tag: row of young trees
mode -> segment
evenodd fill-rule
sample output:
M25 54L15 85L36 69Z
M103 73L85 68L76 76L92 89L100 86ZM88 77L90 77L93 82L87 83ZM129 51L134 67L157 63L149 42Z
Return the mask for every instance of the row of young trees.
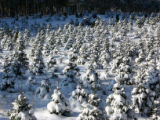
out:
M66 15L71 13L74 14L82 13L86 11L87 11L91 12L96 11L99 13L105 13L105 11L116 10L121 10L127 12L150 12L148 13L154 12L158 12L159 10L160 4L158 0L140 0L136 1L130 0L122 0L124 1L118 0L100 0L102 1L96 0L22 0L11 0L7 1L5 0L1 0L0 3L0 15L1 17L10 16L8 17L18 16L27 15L27 16L32 14L41 13L42 15L59 13L60 12Z

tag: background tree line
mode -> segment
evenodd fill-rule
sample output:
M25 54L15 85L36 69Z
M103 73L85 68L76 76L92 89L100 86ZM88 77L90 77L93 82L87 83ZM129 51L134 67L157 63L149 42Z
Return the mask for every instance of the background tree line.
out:
M63 14L72 14L83 13L84 11L93 12L91 11L96 11L99 13L105 13L105 11L116 10L120 10L126 12L149 12L147 13L155 12L159 12L160 8L160 1L158 0L0 0L0 16L3 17L8 17L36 14L34 13L39 13L42 15L59 13L60 12Z

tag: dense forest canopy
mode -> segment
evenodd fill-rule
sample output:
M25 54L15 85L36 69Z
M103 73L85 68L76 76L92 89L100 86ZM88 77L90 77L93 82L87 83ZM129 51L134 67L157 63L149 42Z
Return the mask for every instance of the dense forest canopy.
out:
M29 15L37 13L39 13L43 15L50 14L54 14L60 12L63 14L73 14L82 13L86 11L90 12L95 11L96 11L99 13L105 13L105 11L110 11L120 10L126 12L149 12L147 13L155 12L159 12L160 10L160 1L158 0L0 0L0 16L3 17L18 16Z

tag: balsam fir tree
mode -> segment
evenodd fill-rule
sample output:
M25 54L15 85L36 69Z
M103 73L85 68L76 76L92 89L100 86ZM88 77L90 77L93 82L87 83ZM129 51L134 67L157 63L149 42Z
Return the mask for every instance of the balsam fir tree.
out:
M68 40L65 46L65 49L68 50L71 48L73 43L74 43L75 39L74 40L72 36L69 36Z
M151 116L152 111L154 107L154 98L155 94L154 92L152 93L146 85L142 83L139 83L139 84L135 86L135 87L132 91L132 98L133 108L135 111L137 113L143 116Z
M130 63L130 59L126 58L123 58L123 62L119 65L119 69L117 69L117 73L118 75L116 77L116 82L118 82L120 84L130 85L133 84L132 75L132 69L130 68L132 68Z
M160 97L158 98L154 101L154 107L152 111L152 114L150 118L153 120L159 120L160 119L159 110L160 101Z
M9 51L13 50L14 46L11 36L9 36L8 41L6 42L8 42L7 46L7 50L11 50Z
M105 119L103 118L103 114L101 110L96 107L91 105L87 105L79 115L76 120L101 120Z
M48 45L49 44L44 44L43 49L44 52L43 52L46 57L50 55L51 53L51 51Z
M45 98L43 99L49 98L48 95L48 94L50 90L50 84L49 79L44 79L46 80L42 80L41 83L40 87L37 88L36 93L40 98Z
M0 29L0 52L2 52L2 40L4 36L4 30L2 29Z
M138 58L135 59L136 64L139 64L144 62L146 58L145 57L144 51L141 49L140 48Z
M25 45L29 45L30 41L30 35L31 37L29 30L27 29L25 29L24 36Z
M92 46L90 53L91 51L90 57L90 61L92 64L94 68L100 68L101 70L102 66L100 63L100 59L99 61L101 51L100 50L100 44L99 39L95 39L91 45L91 48ZM95 43L94 44L94 42L95 42Z
M5 90L9 88L14 88L14 84L15 80L14 82L13 66L12 66L10 58L7 56L6 56L3 64L2 65L2 73L3 75L1 84L0 88L1 90Z
M13 45L14 47L13 43L14 44L13 42L12 31L8 30L8 33L6 34L4 34L3 38L1 38L2 49L3 48L5 50L13 50Z
M145 72L146 68L145 70L143 67L139 69L135 77L134 78L134 83L137 85L141 83L146 83L146 81L145 76L146 78Z
M77 59L77 54L73 53L69 55L69 61L71 62L75 62Z
M154 62L150 67L149 65L148 71L146 73L146 79L147 85L152 92L155 92L155 94L159 92L160 88L160 69L159 71L156 67L156 65ZM154 96L157 97L159 96Z
M13 43L12 39L13 41L12 37L11 32L9 29L7 34L4 34L3 38L1 40L2 48L6 50L12 50L9 48L13 48Z
M34 57L36 52L37 51L39 46L41 45L39 45L40 43L40 35L39 31L36 35L35 40L33 40L31 52L31 55L29 56ZM41 47L42 49L42 46Z
M149 89L150 89L150 93L153 100L154 98L153 102L153 106L152 113L151 117L152 115L152 118L156 118L155 119L159 117L160 119L160 116L158 116L158 108L160 103L159 99L160 100L159 94L160 86L160 71L158 68L157 70L156 64L155 62L151 64L150 65L147 72L146 73L146 82L148 83L146 83Z
M132 115L128 100L127 101L127 96L124 94L126 94L123 87L118 83L116 83L115 85L114 83L113 89L113 93L108 96L106 100L107 104L106 110L108 118L110 119L108 120L123 120L121 119L125 120L132 119L132 116L134 115Z
M98 107L101 100L98 96L96 93L95 95L96 89L92 88L94 89L92 89L94 93L93 93L89 95L87 93L87 102L86 104L88 105L85 105L83 110L82 111L79 115L77 119L78 120L103 120L104 118L103 113ZM78 89L77 88L75 92L73 91L72 94L72 96L76 96L80 95L79 93L81 93L82 96L82 91L84 90ZM84 94L86 92L83 92L83 96ZM78 94L73 94L74 93L76 93Z
M21 33L18 34L17 44L16 48L14 49L16 49L13 53L13 59L12 63L14 71L13 69L13 71L16 76L23 77L25 73L28 68L28 59L24 50L25 50L24 40L23 39Z
M26 82L27 87L28 85L28 90L32 92L36 91L35 90L35 86L37 83L37 82L34 76L29 76Z
M93 93L91 94L89 94L88 99L88 103L91 105L98 107L101 101L101 100L97 94Z
M5 33L1 39L1 49L4 49L5 48L5 44L8 38L8 37Z
M57 63L56 60L54 56L50 57L49 61L47 63L48 69L52 69L56 64Z
M110 64L111 64L111 72L112 74L117 72L115 71L120 67L118 66L122 63L123 55L122 57L121 53L117 52L118 53L114 54L113 58L114 56L114 58Z
M155 59L155 52L152 48L152 50L150 50L146 59L148 62L149 62Z
M10 119L11 120L36 120L35 115L34 117L32 107L28 102L27 96L26 98L24 95L24 93L20 93L20 94L14 102L12 103L13 107L12 109L8 111L8 115Z
M92 90L93 91L95 91L100 88L99 78L98 77L98 73L93 69L92 65L91 65L86 72L85 76L84 81L86 81Z
M67 115L65 114L70 113L70 108L69 103L61 92L60 89L61 88L56 88L53 93L51 97L52 97L52 101L47 104L47 108L51 115L52 114L55 113L53 114L63 115Z
M33 64L31 66L31 70L33 74L40 74L44 73L45 63L44 65L43 59L42 52L40 48L35 52L35 57L33 59Z
M50 54L53 49L54 51L55 46L56 48L55 41L55 31L53 29L50 34L50 36L48 36L48 38L46 42L46 46L44 47L48 47L44 49L47 50L45 52L46 54Z
M88 93L84 88L83 90L82 85L77 85L76 89L72 92L72 98L77 101L81 103L86 102L88 97Z
M76 64L75 64L72 62L70 62L63 70L63 74L67 77L66 80L70 82L77 82L77 79L79 75L79 69Z

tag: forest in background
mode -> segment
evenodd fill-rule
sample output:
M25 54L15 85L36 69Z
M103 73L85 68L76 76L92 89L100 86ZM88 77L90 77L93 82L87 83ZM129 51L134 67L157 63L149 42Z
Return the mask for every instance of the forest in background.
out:
M158 0L0 0L0 17L8 17L23 16L35 14L39 13L41 15L47 15L51 14L52 15L57 13L61 13L64 15L73 14L78 16L83 14L83 13L87 12L91 13L91 12L95 11L100 14L104 14L107 11L114 11L133 12L143 12L147 13L158 12L160 11L160 1Z

